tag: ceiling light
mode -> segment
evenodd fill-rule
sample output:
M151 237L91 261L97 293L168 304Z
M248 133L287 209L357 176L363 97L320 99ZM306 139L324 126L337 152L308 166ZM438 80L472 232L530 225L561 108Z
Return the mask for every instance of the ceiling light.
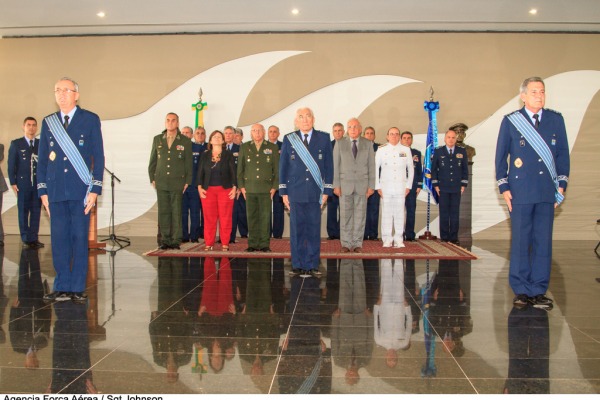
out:
M105 17L106 13L105 15L105 12L101 11L96 14L96 15L101 18Z
M297 15L299 14L299 10L297 8L293 8L295 9L291 9L293 10L291 11L293 15Z
M533 8L529 10L529 13L532 15L536 15L538 11L537 9Z

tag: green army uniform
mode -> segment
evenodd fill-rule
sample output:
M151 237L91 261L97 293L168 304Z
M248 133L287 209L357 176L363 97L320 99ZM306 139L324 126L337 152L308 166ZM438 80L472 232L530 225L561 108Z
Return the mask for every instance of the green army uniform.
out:
M158 222L162 238L162 244L172 247L180 245L182 237L182 198L184 186L192 184L192 170L193 166L192 143L190 139L182 135L179 130L170 148L168 147L166 131L154 137L148 170L150 181L154 181L157 193L158 215Z
M269 248L270 238L271 204L270 189L277 190L279 185L279 150L277 145L264 140L258 150L252 140L241 145L238 159L237 172L238 185L240 189L245 188L246 192L246 205L249 236L248 243L249 248L260 249Z

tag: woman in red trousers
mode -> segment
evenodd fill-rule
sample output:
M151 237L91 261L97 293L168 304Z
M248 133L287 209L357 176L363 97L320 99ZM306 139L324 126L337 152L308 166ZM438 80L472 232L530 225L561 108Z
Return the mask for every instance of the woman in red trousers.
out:
M205 251L212 251L215 241L217 222L219 223L219 233L223 251L229 251L229 242L232 226L232 213L236 191L236 167L233 155L230 151L226 150L224 136L221 131L216 130L209 136L208 149L201 156L198 168L198 188L204 216L204 229Z

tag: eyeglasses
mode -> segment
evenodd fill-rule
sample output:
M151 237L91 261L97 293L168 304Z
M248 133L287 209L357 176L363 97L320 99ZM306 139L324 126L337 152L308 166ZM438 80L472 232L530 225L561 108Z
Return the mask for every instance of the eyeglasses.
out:
M77 91L72 89L66 88L55 88L54 91L54 93L76 93Z

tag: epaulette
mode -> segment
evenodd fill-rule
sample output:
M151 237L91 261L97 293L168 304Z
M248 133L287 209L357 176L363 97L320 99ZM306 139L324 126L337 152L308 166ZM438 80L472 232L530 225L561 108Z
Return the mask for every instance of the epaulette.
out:
M441 146L436 147L436 149L440 149L444 147L445 147L445 143L444 145L439 145Z
M520 110L516 110L507 114L505 114L505 118L506 117L508 116L516 113L520 113Z
M555 110L551 109L544 108L544 111L547 111L555 113L558 115L563 115L560 112Z
M388 145L388 143L385 143L381 144L377 147L380 148L384 147Z

